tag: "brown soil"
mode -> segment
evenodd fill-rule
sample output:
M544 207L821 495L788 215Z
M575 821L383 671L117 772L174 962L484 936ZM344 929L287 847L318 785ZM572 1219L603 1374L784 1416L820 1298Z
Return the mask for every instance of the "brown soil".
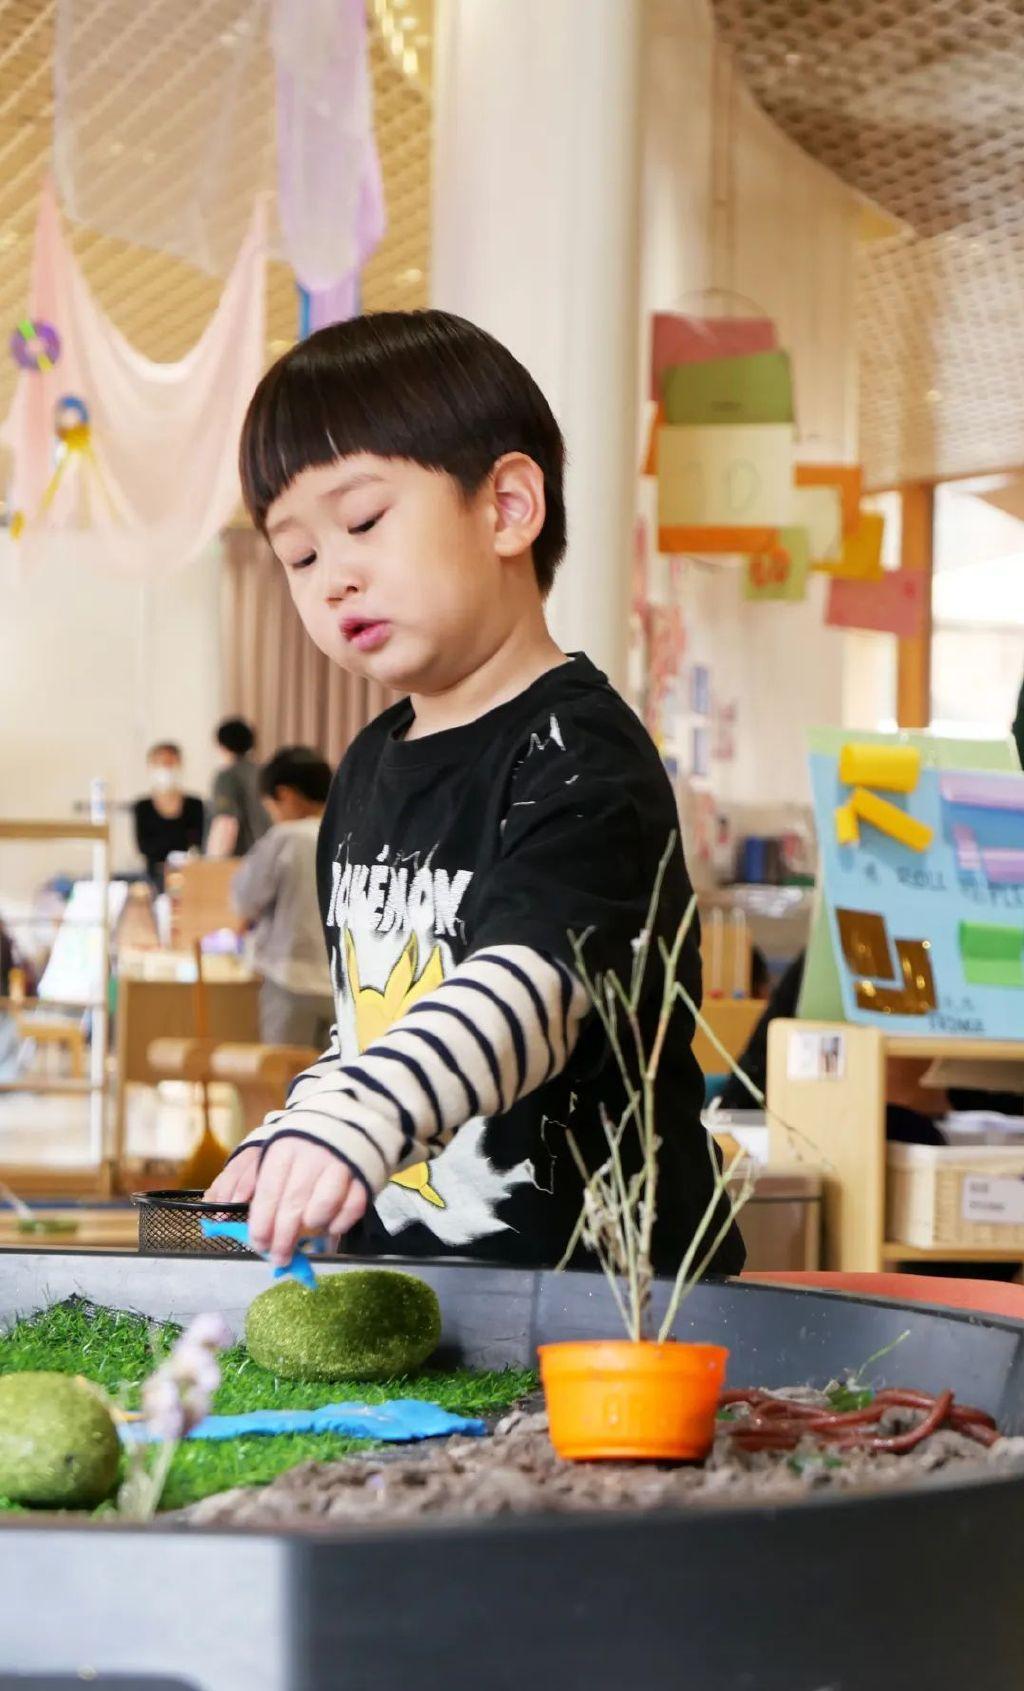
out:
M304 1463L262 1488L237 1489L205 1499L184 1512L192 1523L242 1524L283 1529L312 1525L402 1521L424 1516L479 1517L516 1513L755 1504L797 1499L819 1491L845 1492L911 1483L922 1475L958 1470L1024 1467L1024 1438L1006 1438L987 1450L954 1431L939 1431L905 1455L828 1452L805 1439L795 1452L746 1453L733 1446L729 1423L721 1422L710 1458L701 1466L564 1462L554 1455L543 1411L527 1405L502 1419L488 1438L464 1438L329 1463ZM920 1418L912 1412L894 1410L887 1413L878 1431L903 1431ZM803 1389L786 1394L806 1403L826 1401Z

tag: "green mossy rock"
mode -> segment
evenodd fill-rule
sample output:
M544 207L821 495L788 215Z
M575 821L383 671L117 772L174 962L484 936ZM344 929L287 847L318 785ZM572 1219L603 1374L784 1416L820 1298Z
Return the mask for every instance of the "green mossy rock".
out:
M43 1372L25 1372L0 1376L0 1495L15 1503L60 1509L94 1507L106 1499L115 1487L119 1469L120 1443L113 1419L101 1400L86 1387L64 1374Z
M293 1279L282 1280L254 1299L246 1315L246 1341L252 1360L281 1378L306 1380L373 1379L402 1376L418 1369L436 1349L441 1333L441 1310L435 1293L417 1277L396 1271L369 1269L322 1275L312 1290Z

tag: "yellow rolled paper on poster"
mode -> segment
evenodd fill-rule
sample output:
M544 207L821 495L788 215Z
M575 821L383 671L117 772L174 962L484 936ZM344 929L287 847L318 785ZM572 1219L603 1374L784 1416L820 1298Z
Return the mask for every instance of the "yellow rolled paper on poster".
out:
M859 844L859 827L856 814L851 804L847 803L836 807L834 815L837 843L842 846Z
M859 786L850 797L849 806L860 821L866 822L898 843L920 853L928 852L934 837L934 830L887 800Z
M920 777L921 757L919 750L911 746L852 742L843 746L839 758L839 777L844 784L907 794L915 791Z

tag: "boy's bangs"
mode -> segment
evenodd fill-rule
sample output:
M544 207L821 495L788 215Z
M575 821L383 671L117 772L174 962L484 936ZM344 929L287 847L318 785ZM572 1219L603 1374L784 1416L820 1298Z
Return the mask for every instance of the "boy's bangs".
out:
M337 383L321 383L316 370L297 361L277 366L269 372L255 394L242 431L239 465L244 501L256 525L262 528L269 508L305 469L323 466L355 453L380 451L380 441L393 431L381 425L379 393L375 428L355 382L339 390Z

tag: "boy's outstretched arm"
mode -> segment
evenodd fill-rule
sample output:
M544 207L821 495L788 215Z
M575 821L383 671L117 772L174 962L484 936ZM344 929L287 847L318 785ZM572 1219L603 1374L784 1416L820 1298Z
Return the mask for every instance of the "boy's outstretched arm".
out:
M420 999L390 1031L368 1047L358 1060L343 1065L332 1051L294 1081L285 1110L271 1115L237 1150L207 1196L218 1202L251 1200L250 1231L254 1245L279 1261L289 1260L297 1238L304 1232L344 1233L354 1224L394 1173L440 1152L464 1121L506 1112L521 1098L563 1070L573 1050L587 1003L585 992L565 964L525 945L492 945L473 954L436 991Z

